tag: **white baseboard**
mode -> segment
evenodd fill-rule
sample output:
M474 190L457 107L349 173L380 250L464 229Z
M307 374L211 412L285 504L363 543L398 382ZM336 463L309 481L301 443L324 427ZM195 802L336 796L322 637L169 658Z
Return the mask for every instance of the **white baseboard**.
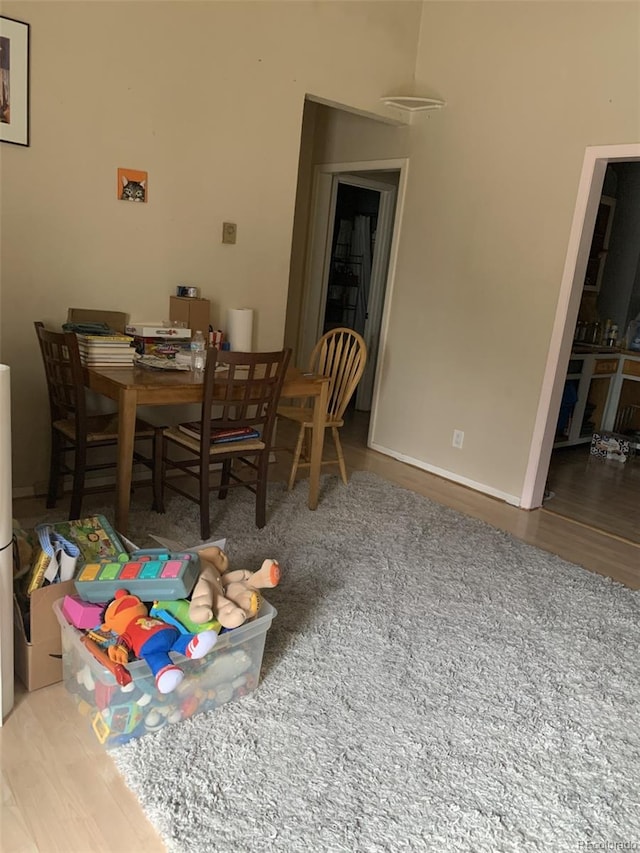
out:
M47 494L48 485L45 481L31 486L12 488L12 499L39 497ZM102 475L93 477L88 473L86 479L87 488L98 487L111 487L115 490L115 473L108 475ZM150 471L146 466L140 465L133 468L133 478L136 486L152 486L152 477ZM63 484L64 493L70 493L72 486L72 476L65 476ZM167 472L167 477L172 478L183 476L181 471L175 469ZM209 467L212 472L220 467L222 463L216 462Z
M36 497L46 495L48 490L48 486L47 482L38 482L31 486L12 488L12 499ZM115 490L115 473L108 475L103 475L92 477L89 472L86 477L86 484L88 488L97 487L113 487ZM152 485L151 474L146 466L135 466L133 469L133 477L136 481L135 485ZM65 492L70 492L72 485L72 476L65 476L63 480L63 488Z
M516 507L520 507L520 497L493 488L482 483L477 482L449 471L440 468L389 449L375 443L370 443L369 447L383 454L420 469L465 486L477 491L502 500L511 505Z

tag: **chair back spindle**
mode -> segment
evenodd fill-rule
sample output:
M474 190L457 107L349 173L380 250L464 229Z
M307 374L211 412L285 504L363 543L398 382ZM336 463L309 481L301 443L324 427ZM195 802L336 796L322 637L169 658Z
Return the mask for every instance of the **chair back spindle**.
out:
M310 371L330 377L329 397L327 413L328 420L341 420L347 407L360 380L365 367L367 351L363 338L351 329L341 328L327 333L318 341L311 356Z

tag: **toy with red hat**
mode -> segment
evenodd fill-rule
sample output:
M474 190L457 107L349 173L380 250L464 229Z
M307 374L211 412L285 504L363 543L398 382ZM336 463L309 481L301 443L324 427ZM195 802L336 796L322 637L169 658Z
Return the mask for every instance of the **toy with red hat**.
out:
M171 693L185 677L181 669L169 656L169 652L176 652L192 659L202 658L213 648L217 640L217 632L210 630L196 634L182 633L174 626L156 617L150 616L146 605L136 596L121 588L105 610L103 629L112 631L119 636L117 643L107 649L109 656L114 663L126 665L130 652L147 663L155 677L156 686L160 693Z

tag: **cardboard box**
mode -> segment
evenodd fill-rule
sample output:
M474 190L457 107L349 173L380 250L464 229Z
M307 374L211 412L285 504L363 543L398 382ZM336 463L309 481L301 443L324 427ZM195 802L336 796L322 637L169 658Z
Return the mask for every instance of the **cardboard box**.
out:
M183 352L191 353L191 340L176 339L170 340L165 338L145 337L134 336L134 347L136 352L140 355L150 355L162 358L174 358L178 352Z
M121 333L124 333L125 326L128 321L129 315L123 312L107 310L74 308L68 308L67 322L104 322L111 328Z
M67 595L76 594L74 579L60 583L55 583L34 589L30 596L30 607L27 625L16 596L14 594L14 666L15 672L28 690L33 691L63 680L61 633L59 622L53 610L53 603ZM96 541L84 540L82 532L89 528L83 527L84 520L58 522L51 525L60 533L73 540L79 546L83 557L78 561L77 571L85 559L91 559L95 548L95 559L100 555L100 550L106 547L105 542L113 536L120 540L113 546L123 545L128 553L136 548L126 537L118 536L103 516L91 516L99 525L95 525ZM73 530L77 531L75 535L70 535Z
M211 324L210 313L210 303L208 299L170 296L170 312L169 316L171 321L177 321L186 323L186 326L194 333L198 330L202 331L207 340L209 325Z
M16 597L14 594L14 658L15 672L28 690L33 691L63 680L61 635L59 622L53 610L54 601L75 593L74 581L70 580L62 583L52 584L33 591L31 598L30 623L30 638Z
M190 340L192 333L191 327L187 328L182 328L170 326L166 326L162 323L144 322L146 323L128 323L125 328L127 333L135 338L152 338L174 340Z

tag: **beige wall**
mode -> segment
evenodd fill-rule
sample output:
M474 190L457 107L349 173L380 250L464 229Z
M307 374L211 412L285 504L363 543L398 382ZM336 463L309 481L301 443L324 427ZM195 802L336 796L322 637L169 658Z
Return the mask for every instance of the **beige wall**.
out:
M316 128L314 150L314 163L319 164L351 163L365 161L373 161L407 156L409 152L410 127L405 125L401 126L373 118L361 116L341 110L320 106Z
M636 3L427 2L424 6L416 86L437 93L448 101L442 112L419 115L412 124L409 179L374 438L375 444L505 495L520 497L585 149L587 146L640 141L640 5ZM452 449L453 429L465 430L463 450Z
M223 323L227 307L251 305L256 309L256 347L280 346L283 341L302 112L305 93L368 112L378 111L380 95L401 87L413 76L421 10L420 3L367 2L141 2L9 2L3 3L3 14L31 23L31 147L1 146L2 244L1 359L13 368L14 488L28 487L45 479L48 444L45 386L32 323L37 318L56 325L64 320L69 305L127 310L134 319L161 319L168 314L168 298L178 283L196 284L213 303L213 321ZM149 204L128 206L116 200L116 168L121 166L149 172ZM238 222L238 242L234 247L220 244L222 220Z
M45 477L47 447L44 387L32 326L34 318L60 323L69 304L126 309L136 317L162 316L177 282L196 283L214 304L214 322L223 321L226 307L250 304L257 308L257 346L279 345L284 333L302 113L305 93L372 114L379 110L379 95L406 91L416 70L416 92L446 98L443 111L416 115L408 131L409 177L373 438L377 446L504 496L520 496L585 147L640 140L640 5L636 2L426 2L423 7L399 2L5 3L2 13L32 23L32 148L1 146L2 213L1 356L13 368L14 487L25 487ZM366 119L329 113L312 133L315 162L400 156L394 142L377 137ZM126 205L115 201L115 170L121 165L150 171L149 205ZM220 245L221 221L238 222L237 246ZM463 451L450 447L453 428L466 431Z

